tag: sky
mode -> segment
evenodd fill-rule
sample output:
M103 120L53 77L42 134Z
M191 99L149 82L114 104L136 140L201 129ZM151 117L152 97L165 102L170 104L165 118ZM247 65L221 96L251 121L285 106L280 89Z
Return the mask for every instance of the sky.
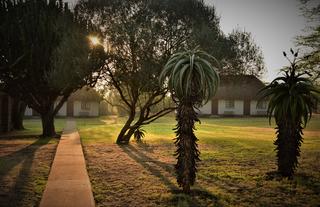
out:
M220 26L223 32L226 34L230 33L234 28L244 28L246 31L251 32L257 44L262 50L264 56L267 72L262 78L265 81L270 81L276 77L281 67L288 65L288 61L282 56L282 51L289 51L291 48L296 49L294 42L296 36L303 33L306 23L306 21L299 11L299 1L295 0L205 0L206 3L215 6L217 15L220 16Z
M267 71L262 80L269 82L277 76L280 68L288 65L288 61L282 56L282 51L288 51L292 48L295 49L294 39L297 35L302 34L305 27L306 22L299 11L299 0L204 0L205 3L215 6L217 14L220 18L220 27L226 35L236 28L245 29L246 31L251 32L258 46L262 49ZM67 2L71 2L73 3L78 0L67 0Z

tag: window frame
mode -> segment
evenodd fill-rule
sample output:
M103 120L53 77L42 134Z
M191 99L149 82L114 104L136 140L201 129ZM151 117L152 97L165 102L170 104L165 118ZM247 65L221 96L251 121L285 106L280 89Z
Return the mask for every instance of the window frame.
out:
M90 102L87 102L81 101L81 110L86 110L86 111L90 110L90 106L91 106Z
M235 109L235 100L225 100L225 108L228 109Z

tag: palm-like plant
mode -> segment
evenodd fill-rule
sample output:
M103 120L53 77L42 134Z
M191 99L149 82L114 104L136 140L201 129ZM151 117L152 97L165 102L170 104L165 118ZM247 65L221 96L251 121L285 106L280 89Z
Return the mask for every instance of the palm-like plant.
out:
M199 156L200 153L197 146L197 138L194 133L195 127L195 122L199 121L195 108L202 106L205 103L214 95L218 87L219 81L219 77L215 69L217 69L209 62L217 62L215 58L196 48L194 50L177 53L171 57L165 66L160 76L160 82L165 82L166 80L174 101L178 104L176 117L177 123L175 130L176 135L175 144L177 148L175 155L177 158L177 163L175 166L177 177L177 181L180 187L182 187L185 193L190 193L190 186L194 184L196 176L197 167L196 162L200 161Z
M268 114L270 122L272 116L274 116L277 127L276 128L277 140L273 143L276 145L277 157L278 171L281 176L288 177L292 177L298 164L298 158L300 155L300 147L303 139L302 137L303 133L302 131L311 117L313 108L314 108L316 101L320 98L316 95L319 93L313 85L311 81L307 78L308 72L301 72L297 71L297 60L298 52L295 53L291 48L291 52L294 57L292 62L288 57L284 51L284 56L290 61L290 67L284 70L284 76L274 79L271 83L261 90L262 96L263 99L269 97Z

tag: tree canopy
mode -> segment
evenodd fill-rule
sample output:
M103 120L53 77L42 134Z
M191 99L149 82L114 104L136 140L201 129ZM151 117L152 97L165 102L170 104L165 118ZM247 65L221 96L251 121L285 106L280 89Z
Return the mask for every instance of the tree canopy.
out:
M153 1L133 0L119 1L121 0L103 1L92 0L88 1L81 1L78 6L80 15L94 22L101 31L102 35L101 38L108 49L108 63L105 68L105 75L103 84L109 89L117 91L117 95L121 98L122 105L128 113L129 117L118 137L118 141L128 142L134 131L164 115L175 109L170 104L163 108L156 107L168 96L168 90L165 85L158 85L158 78L161 71L166 62L173 53L182 49L192 47L198 45L219 60L223 59L227 60L233 57L233 51L230 46L231 42L221 31L219 25L219 19L216 14L214 7L205 5L203 1L193 0L175 0Z
M1 13L0 32L0 81L3 83L5 91L12 96L18 97L39 113L42 119L44 136L51 136L55 135L54 125L53 123L54 117L71 93L84 86L96 82L104 62L104 51L102 47L90 47L87 37L91 29L86 22L76 16L62 1L30 0L23 1L7 0L0 0ZM58 104L54 103L58 100Z
M265 73L265 69L264 58L261 49L255 42L253 37L251 33L244 30L236 29L229 34L229 37L232 42L232 46L231 47L235 53L235 57L226 63L225 70L222 71L225 73L234 75L237 74L243 74L254 75L257 77L261 77Z

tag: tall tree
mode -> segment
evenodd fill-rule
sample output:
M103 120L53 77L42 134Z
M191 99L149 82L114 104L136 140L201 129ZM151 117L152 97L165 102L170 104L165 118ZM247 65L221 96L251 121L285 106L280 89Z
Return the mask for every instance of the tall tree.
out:
M160 82L167 82L169 88L178 106L176 115L177 125L175 130L176 134L176 138L175 143L177 148L176 152L177 160L175 167L177 175L177 181L185 193L190 193L190 188L195 182L197 167L196 162L199 161L199 155L200 153L197 147L197 138L194 133L195 127L195 122L199 121L195 108L203 105L214 96L219 84L219 77L216 71L218 67L214 67L210 62L216 62L214 58L206 53L197 49L174 54L169 60L165 66L160 76Z
M229 37L232 42L232 49L235 53L235 57L228 61L225 66L225 70L222 70L223 73L228 74L245 74L254 75L258 77L261 77L265 71L265 67L263 55L261 50L259 46L255 42L253 37L251 33L244 30L243 31L239 29L235 29L230 33Z
M314 87L312 82L307 78L308 72L298 72L296 62L298 55L291 50L294 57L292 61L289 59L291 66L283 71L284 75L275 79L261 91L262 95L262 98L270 98L267 112L270 120L273 115L277 125L276 130L277 138L275 142L277 154L278 172L285 177L292 177L298 164L298 158L300 155L300 148L302 141L303 130L306 126L311 117L313 108L315 107L316 100L319 100L319 91ZM283 56L286 56L285 51Z
M312 75L311 79L318 82L320 77L320 20L320 2L313 0L301 0L301 9L302 13L309 23L308 27L305 29L306 33L297 37L297 45L302 47L302 52L303 50L304 55L298 65L301 69L308 70Z
M30 0L23 1L9 0L0 0L1 13L0 32L0 70L0 79L4 86L5 91L12 96L19 98L25 102L28 106L34 109L41 115L43 130L43 136L55 136L54 117L71 93L87 84L93 84L97 79L104 63L104 51L102 47L90 47L87 36L90 30L88 23L74 15L62 1ZM57 100L58 104L54 105Z
M92 0L90 1L83 1L79 6L82 10L82 14L96 23L103 31L102 43L106 41L109 49L109 59L105 69L106 73L105 80L109 89L116 90L128 114L128 118L120 132L117 139L117 143L128 143L131 137L136 130L140 130L143 126L172 111L175 108L169 105L163 108L156 107L166 98L168 90L164 85L159 85L157 80L162 69L168 59L174 52L190 45L193 46L199 44L204 47L212 47L219 44L219 40L224 38L218 26L218 20L213 7L205 6L202 1L192 0L169 0L157 1L129 0L123 1L119 0L103 1ZM215 53L219 53L219 57L224 57L224 55L218 52L224 50L209 50Z

